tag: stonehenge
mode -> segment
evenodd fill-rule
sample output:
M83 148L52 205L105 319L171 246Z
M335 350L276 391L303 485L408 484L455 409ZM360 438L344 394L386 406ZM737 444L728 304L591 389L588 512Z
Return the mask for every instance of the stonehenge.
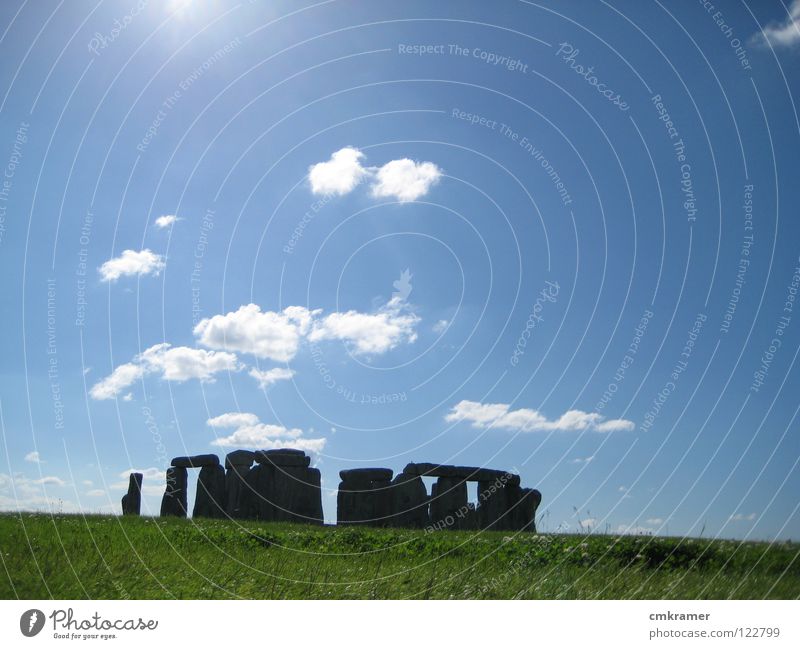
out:
M143 477L142 473L132 472L129 477L129 485L127 493L121 498L122 511L123 515L140 515L141 503L141 492Z
M539 490L521 487L520 476L509 472L484 468L426 463L408 463L397 476L390 468L360 468L341 470L337 498L337 525L358 526L470 530L535 531L535 515L542 498ZM256 451L236 450L228 453L222 465L216 454L175 457L166 473L166 487L161 503L161 516L187 517L188 469L199 469L192 517L246 519L323 525L321 479L320 470L311 467L311 459L303 450L283 448ZM122 497L123 514L140 514L142 473L131 473L128 494ZM477 483L477 502L468 502L468 482ZM429 495L423 478L436 478Z

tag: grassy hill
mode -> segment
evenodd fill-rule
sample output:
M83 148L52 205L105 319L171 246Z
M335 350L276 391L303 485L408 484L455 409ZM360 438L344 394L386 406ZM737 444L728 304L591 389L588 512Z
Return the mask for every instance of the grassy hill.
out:
M661 537L511 533L433 532L414 530L318 527L239 521L187 520L105 516L0 514L1 598L133 599L154 598L551 598L583 599L588 598L797 598L800 594L800 543L777 544Z

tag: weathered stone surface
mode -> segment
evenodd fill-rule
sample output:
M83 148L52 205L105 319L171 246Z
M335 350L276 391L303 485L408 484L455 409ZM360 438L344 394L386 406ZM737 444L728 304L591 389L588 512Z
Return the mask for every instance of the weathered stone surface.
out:
M180 456L172 459L171 464L173 467L194 468L201 468L205 466L215 466L221 464L218 456L214 454L200 454L202 455L188 456Z
M131 473L129 477L129 483L128 492L122 498L122 511L123 515L140 515L141 505L141 490L143 477L143 473Z
M240 467L245 466L249 468L255 460L255 452L247 450L236 450L227 454L225 460L225 468L229 470L232 466L236 466Z
M225 505L226 501L225 484L225 471L220 465L212 466L207 465L202 467L199 473L193 513L193 517L221 518L225 517Z
M390 524L396 527L406 527L423 528L430 524L429 507L429 498L424 484L421 477L400 472L391 483L392 506L393 516Z
M430 508L431 524L438 527L460 528L467 511L467 484L463 478L439 477L432 489Z
M514 503L509 503L510 511L509 529L535 532L535 517L537 508L541 501L541 494L538 490L527 488L520 489L518 501Z
M322 524L323 520L321 484L321 476L318 469L301 466L278 466L268 461L259 464L248 470L240 480L240 488L236 503L233 507L234 513L237 517L269 521L286 521L313 524Z
M404 468L403 473L420 476L453 478L471 481L486 482L504 478L505 482L511 484L519 484L520 477L505 471L464 466L446 465L440 465L432 463L410 463Z
M188 473L186 467L169 467L166 472L166 488L165 493L162 499L160 512L161 516L173 516L186 517L187 513L187 493Z
M282 467L293 467L308 468L310 465L311 458L304 455L300 455L295 453L272 453L258 450L255 454L255 461L260 464L267 464Z
M375 481L387 480L392 481L393 470L386 468L357 468L353 469L343 470L339 473L341 480L347 482L349 481L362 483L366 481L370 482Z
M294 455L305 456L306 454L303 450L287 448L283 448L279 449L271 449L258 451L256 452L265 455Z
M228 467L225 476L225 491L226 495L225 506L225 510L228 515L232 517L240 517L237 507L240 499L241 490L245 488L245 477L250 470L250 464L236 464Z
M378 526L388 526L394 521L393 494L391 487L392 470L384 468L359 468L340 471L341 481L337 498L337 520L342 524L348 524Z

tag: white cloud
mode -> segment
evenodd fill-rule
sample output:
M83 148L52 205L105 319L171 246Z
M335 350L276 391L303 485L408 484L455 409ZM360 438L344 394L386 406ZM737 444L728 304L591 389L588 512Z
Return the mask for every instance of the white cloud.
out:
M598 522L596 518L588 518L580 521L580 524L582 528L595 528Z
M372 179L371 192L375 198L394 198L401 202L411 202L425 195L439 180L442 174L441 169L432 162L416 162L407 158L393 160L380 167L365 167L362 163L365 155L355 147L345 147L333 153L328 161L317 163L309 167L309 180L312 192L316 194L333 195L343 195L352 191L362 180Z
M356 354L366 354L383 353L392 349L403 342L414 343L417 338L415 327L421 318L405 309L404 303L398 298L394 298L376 313L364 313L352 310L332 313L315 322L308 339L313 342L334 339L345 341L354 345Z
M454 406L444 419L449 422L468 421L476 428L493 428L513 430L519 430L523 432L540 431L564 431L591 430L602 432L632 430L634 426L633 422L622 419L603 421L603 416L598 413L589 413L578 410L567 411L557 419L549 420L537 410L524 408L510 411L510 404L494 403L484 403L464 400Z
M24 456L25 461L34 463L38 464L43 462L40 458L40 455L38 451L32 451Z
M315 453L320 453L326 442L326 438L312 439L302 438L303 431L297 428L288 429L282 425L261 423L256 414L239 412L230 412L207 420L207 424L215 428L234 429L228 437L218 437L210 443L215 446L228 447L235 446L257 448L273 448L290 447Z
M36 479L31 479L20 473L12 475L0 474L0 511L44 511L55 513L66 511L78 511L77 505L65 498L53 493L53 491L68 486L66 482L57 476L46 476Z
M590 456L581 458L580 457L570 460L570 463L575 464L583 464L588 463L594 460L594 455Z
M95 489L87 491L85 495L89 497L101 497L106 495L106 491L102 489Z
M44 485L57 486L61 487L67 484L60 478L56 476L46 476L36 479L30 480L31 484L38 485Z
M182 382L191 379L198 379L202 381L212 381L215 373L223 371L237 371L240 367L234 354L224 352L210 351L182 346L172 348L169 343L161 343L148 349L138 357L140 363L144 364L150 372L159 372L165 380Z
M664 523L664 519L660 518L650 518L646 520L646 523L650 525L659 526L663 523Z
M753 43L765 46L768 44L779 47L792 47L800 43L800 0L794 0L788 10L788 15L782 20L769 23L761 32L754 35L752 39Z
M365 155L354 147L345 147L335 152L328 161L315 164L309 167L309 179L313 194L334 194L343 195L351 192L368 172L361 164L361 160Z
M241 306L237 311L201 320L194 329L194 334L201 345L211 348L237 351L280 362L287 362L296 355L301 338L309 331L313 316L319 311L311 311L303 307L291 306L280 312L268 311L262 312L259 306L253 303Z
M165 229L174 224L178 220L176 215L164 215L155 219L154 223L157 228L161 229Z
M434 324L432 328L435 333L441 333L445 331L449 324L449 320L441 319Z
M270 311L262 312L258 305L250 304L242 306L236 311L202 320L193 330L199 343L209 348L238 351L278 362L288 362L294 358L304 337L313 342L328 340L340 340L353 344L355 354L385 353L403 342L412 343L418 338L415 328L420 319L401 298L392 298L388 303L372 314L352 310L322 315L322 309L312 310L298 306L290 306L279 312ZM269 379L291 378L285 375L272 374Z
M135 363L126 363L119 366L113 370L112 374L93 385L90 391L90 396L96 400L101 400L113 398L120 392L128 387L134 382L143 376L145 372L145 368Z
M136 381L147 374L158 374L165 380L182 382L191 379L197 379L208 382L214 381L214 373L225 371L238 371L241 367L235 355L228 352L210 351L185 347L173 347L168 343L161 343L151 347L135 357L133 361L119 366L108 376L91 387L90 395L93 399L100 400L113 398Z
M249 375L257 381L261 389L265 389L277 382L291 379L295 373L293 370L286 368L272 368L268 370L260 370L254 367L249 371Z
M729 521L753 521L757 515L755 513L745 514L741 513L737 513L729 517Z
M119 257L113 258L103 263L99 270L102 281L115 281L123 276L138 275L158 275L161 270L166 267L162 256L147 249L138 252L133 250L125 250Z
M375 181L372 187L373 196L395 198L401 202L414 201L428 193L430 188L438 182L441 176L441 170L434 164L430 162L417 163L409 159L405 158L391 161L379 168L375 175Z

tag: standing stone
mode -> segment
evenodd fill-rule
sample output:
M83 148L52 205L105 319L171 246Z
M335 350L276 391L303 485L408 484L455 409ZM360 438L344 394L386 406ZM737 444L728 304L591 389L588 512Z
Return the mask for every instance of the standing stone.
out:
M341 481L337 497L337 524L380 526L386 526L391 523L393 511L393 503L391 487L392 470L381 468L366 468L340 471Z
M220 464L219 457L214 454L201 454L203 455L187 456L180 456L172 459L171 465L175 467L190 468L201 468L205 466L215 466Z
M193 510L193 517L225 518L225 472L221 465L215 465L206 465L201 468L198 478L195 502Z
M527 488L523 488L520 492L519 499L513 507L512 512L511 527L515 530L536 532L535 523L535 517L537 508L541 501L541 494L538 490Z
M228 516L233 517L244 517L244 515L239 513L238 506L240 499L240 495L245 486L245 477L249 471L254 461L255 455L254 451L238 450L227 454L225 461L226 474L225 477L225 489L226 495L225 510Z
M129 479L129 483L128 492L122 498L122 511L123 515L140 515L141 505L141 492L143 477L143 473L131 473Z
M467 513L467 484L462 478L440 477L432 488L430 511L431 515L431 524L439 528L443 527L458 528L462 527L462 521Z
M188 473L186 467L168 467L166 474L166 488L165 493L162 499L160 512L161 516L173 516L186 517L187 513L187 493Z
M295 449L272 449L254 452L254 459L258 464L245 473L234 508L239 517L268 521L281 521L310 524L323 524L321 484L321 475L318 469L310 468L311 459L303 451Z
M402 527L423 528L430 524L429 507L429 499L425 485L419 476L403 473L399 473L391 483L392 507L393 517L390 524L396 527Z

